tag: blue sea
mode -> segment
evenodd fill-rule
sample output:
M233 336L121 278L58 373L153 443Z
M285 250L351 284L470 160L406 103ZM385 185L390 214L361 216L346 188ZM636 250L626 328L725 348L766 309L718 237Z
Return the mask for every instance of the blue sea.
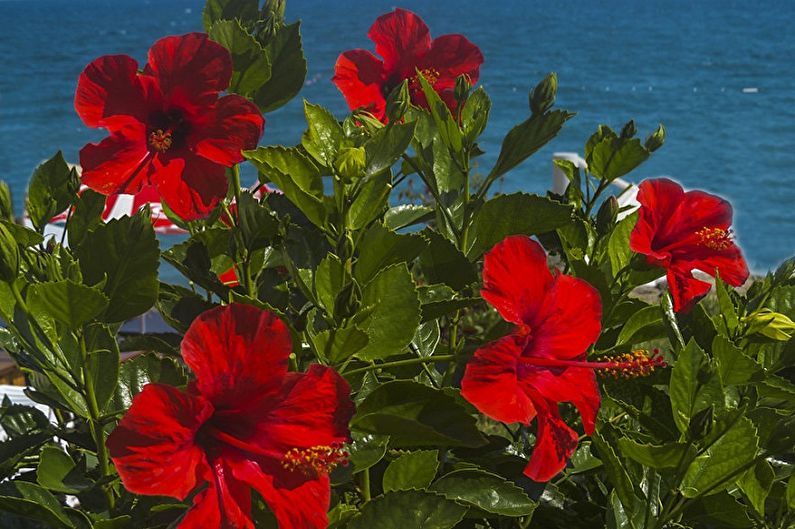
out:
M629 177L634 181L667 174L689 187L703 188L731 199L735 209L735 231L753 270L765 271L795 253L795 37L795 3L788 1L745 2L724 0L683 1L501 0L406 0L398 5L418 12L430 26L432 35L462 32L483 50L486 60L480 79L494 102L490 124L482 138L481 168L485 173L496 158L502 136L527 115L527 90L551 70L559 73L559 106L578 112L557 139L505 178L498 190L543 192L551 185L551 156L556 150L581 152L588 137L602 122L617 128L633 117L644 136L662 122L668 130L668 140L652 159ZM100 140L103 132L84 128L71 106L77 77L85 65L98 55L126 53L142 61L150 44L163 35L201 30L201 0L0 0L0 177L11 183L17 205L21 208L25 186L33 168L60 148L75 163L79 149L87 142ZM301 19L309 72L301 96L343 115L347 108L330 80L337 55L348 48L372 48L365 34L375 17L395 7L394 0L288 0L288 20ZM267 117L264 144L296 144L303 129L300 97Z

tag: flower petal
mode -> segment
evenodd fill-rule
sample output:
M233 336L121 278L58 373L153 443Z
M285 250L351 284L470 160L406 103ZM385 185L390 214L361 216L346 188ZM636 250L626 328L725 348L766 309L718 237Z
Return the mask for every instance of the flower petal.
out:
M244 98L236 95L227 95L218 100L212 112L202 117L202 121L206 122L197 127L197 133L188 140L189 145L195 145L194 152L218 164L229 167L244 160L241 151L255 148L262 134L264 126L264 119L256 106Z
M528 425L536 414L535 406L519 383L517 362L523 347L523 342L518 336L510 335L478 349L467 365L461 384L461 395L484 414L496 420L508 423L519 422Z
M508 236L487 252L484 259L483 278L484 285L480 295L500 312L504 319L518 325L529 324L541 308L545 293L553 278L547 266L546 254L540 244L523 235Z
M274 514L278 522L279 529L325 529L328 524L327 512L330 504L330 480L325 474L315 479L310 479L298 472L289 472L283 469L275 462L264 460L258 463L250 460L239 458L227 460L232 468L234 477L248 484L260 494Z
M744 284L750 274L747 264L739 248L732 244L729 248L721 251L714 252L709 256L697 262L693 262L693 267L714 277L717 271L720 275L721 280L730 285L736 287Z
M576 406L582 417L585 432L590 435L594 431L596 416L600 406L601 399L595 375L593 369L576 367L562 368L549 368L530 366L522 366L521 370L520 384L527 389L529 396L536 392L548 400L555 402L571 402Z
M213 413L213 406L202 397L187 394L167 385L148 384L134 399L130 409L107 439L107 444L112 458L126 489L137 494L170 496L183 500L196 486L198 476L208 469L204 453L195 440L198 430Z
M433 40L429 51L422 60L419 67L422 71L427 68L435 70L438 74L438 78L434 84L436 91L454 88L456 79L459 75L467 75L473 85L477 82L479 75L479 69L484 61L483 55L478 47L462 35L455 34L441 36Z
M663 255L657 253L655 249L660 245L656 240L659 231L663 229L668 220L673 217L684 196L684 191L678 183L668 179L645 179L638 187L637 201L641 204L638 220L630 236L630 248L636 252L662 259Z
M75 108L82 121L89 127L107 127L113 129L119 120L125 123L132 119L141 123L145 122L156 91L151 77L137 75L138 65L134 58L124 55L110 55L97 58L86 67L79 77L74 102Z
M673 299L674 312L687 312L703 297L708 293L711 288L711 284L695 278L692 274L692 269L684 270L677 268L669 268L667 274L667 279L670 292Z
M147 183L151 157L145 143L145 125L131 122L126 126L121 128L97 144L87 144L81 149L79 154L82 171L81 180L83 184L98 192L107 195L123 193L135 194Z
M376 53L384 59L384 70L390 73L396 73L402 78L414 76L414 69L418 58L428 52L432 43L428 27L421 18L412 12L398 8L394 11L378 17L368 32L368 36L375 44Z
M363 108L375 115L378 119L383 119L386 104L385 95L385 82L383 68L383 63L367 50L356 49L345 52L338 57L335 67L335 74L332 80L343 95L351 110Z
M174 213L184 220L189 221L206 217L226 195L228 184L225 167L183 149L178 151L155 156L151 168L149 181L156 186L162 199Z
M527 355L569 359L582 355L590 345L594 343L600 334L602 311L600 296L597 290L584 280L558 273L543 298L542 306L530 322L531 341Z
M170 106L175 105L189 109L194 107L212 104L218 93L226 89L229 85L232 73L232 62L229 52L222 46L210 40L205 33L190 33L182 36L171 36L160 39L149 49L148 62L144 71L157 79L164 99Z
M565 466L578 444L578 435L561 419L556 403L541 399L535 400L538 409L536 443L529 463L525 469L524 474L534 480L540 482L548 481L560 472Z
M251 494L249 486L235 478L225 458L221 456L214 461L212 469L204 476L209 486L193 498L193 505L187 512L178 525L176 529L202 529L216 527L242 529L255 529L251 514Z
M206 311L194 320L184 337L181 348L183 359L196 375L196 387L200 393L214 404L216 408L235 409L246 406L254 398L279 388L287 371L288 357L292 349L290 334L285 324L272 313L249 305L231 304Z

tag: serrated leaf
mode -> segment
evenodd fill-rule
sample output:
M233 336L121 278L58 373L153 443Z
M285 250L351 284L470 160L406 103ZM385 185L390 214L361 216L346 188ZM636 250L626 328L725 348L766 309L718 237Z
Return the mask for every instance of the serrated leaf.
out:
M743 474L737 482L738 485L748 499L754 509L760 517L764 517L765 513L765 502L769 493L775 477L775 473L770 463L765 460L758 460L755 465Z
M238 20L219 20L212 25L208 32L209 37L223 46L230 52L233 64L233 72L228 91L233 93L248 97L256 93L271 77L271 66L269 56L256 39L250 34L246 30Z
M214 24L221 20L228 20L237 19L245 21L257 19L259 9L258 0L207 0L202 15L203 23L205 31L209 31Z
M359 256L355 266L354 274L358 281L365 283L371 279L381 270L387 267L402 262L411 263L426 247L429 243L418 234L398 234L388 229L379 223L374 223L365 233L358 246L359 250Z
M327 167L332 167L340 146L344 139L344 132L340 124L330 111L321 106L312 104L304 99L304 113L308 127L302 136L301 143L308 153L318 162Z
M420 233L428 242L428 246L420 256L420 260L424 274L430 283L443 283L459 291L471 283L478 281L478 275L474 267L466 257L448 240L435 231L427 229Z
M439 454L438 450L421 450L404 454L391 462L384 472L383 481L383 488L386 493L399 490L424 489L430 485L434 478L439 464L438 460Z
M629 264L632 256L632 252L629 243L630 236L637 222L638 216L637 212L630 214L618 222L610 235L608 243L608 256L610 263L613 276L615 277L618 272Z
M307 69L306 60L304 56L300 31L300 21L280 28L276 35L263 47L271 65L271 77L254 95L254 101L262 112L270 112L284 105L298 93L304 85Z
M53 157L39 165L32 174L25 203L27 214L37 231L42 232L47 223L56 215L67 209L76 196L76 192L79 186L77 174L74 168L70 168L63 156L62 152L58 151Z
M754 360L749 357L740 349L735 346L725 337L721 335L717 335L714 339L712 345L712 352L717 364L718 372L724 386L733 385L738 385L761 381L764 377L764 371Z
M434 212L433 208L427 206L412 204L402 204L390 208L384 215L384 225L389 229L396 230L431 220Z
M490 514L509 517L528 516L534 512L537 504L530 499L524 491L513 483L496 474L478 469L464 469L450 472L431 485L431 490L438 492L448 499L469 505Z
M649 157L649 153L637 138L625 139L613 137L605 137L594 146L588 158L588 169L598 178L611 181L628 173L642 163Z
M392 167L400 158L408 147L414 134L415 123L395 123L378 130L363 146L366 154L365 176L373 176L381 173Z
M659 306L653 305L649 305L632 314L626 321L619 334L616 344L634 344L651 340L652 339L664 336L665 332L664 326L662 320L662 313Z
M449 500L440 495L417 491L397 491L386 494L367 503L361 510L361 514L351 520L347 529L451 529L459 523L467 512L467 508Z
M149 383L160 383L175 386L184 385L187 381L187 377L183 369L173 359L163 358L151 353L147 353L132 358L121 363L119 370L118 384L108 407L109 412L125 410L129 408L135 395L141 392L144 386Z
M668 443L663 445L641 444L627 438L620 438L618 441L619 448L624 455L646 466L654 468L665 468L676 467L684 456L688 447L686 443Z
M718 406L722 403L723 397L719 381L714 374L706 374L710 368L707 356L692 338L677 359L672 370L669 391L674 419L680 432L686 432L692 417L698 412L710 406Z
M26 294L27 300L31 311L36 314L44 314L64 324L70 329L78 329L101 314L108 306L109 300L100 290L68 280L53 282L44 282L31 285Z

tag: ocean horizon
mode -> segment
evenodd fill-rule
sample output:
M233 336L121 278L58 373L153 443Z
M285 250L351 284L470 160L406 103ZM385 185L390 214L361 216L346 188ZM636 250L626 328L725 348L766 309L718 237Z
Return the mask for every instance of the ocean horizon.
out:
M633 182L664 175L731 200L735 209L735 233L754 273L765 272L795 253L795 177L795 36L790 29L795 17L795 3L767 1L755 4L752 12L747 2L707 0L698 3L664 0L652 3L616 0L600 6L586 0L546 2L507 0L485 3L472 0L403 1L353 0L342 3L317 0L287 0L287 20L300 19L309 69L302 93L286 107L267 115L262 144L296 144L304 128L301 98L329 107L340 118L348 111L343 99L330 80L337 55L350 48L373 48L365 33L375 18L397 6L416 11L428 24L433 36L461 32L481 48L485 56L480 81L493 101L490 124L480 141L485 154L477 162L484 173L494 164L504 133L528 115L527 91L551 70L559 74L558 106L578 113L554 141L512 172L495 188L502 192L524 191L542 193L551 187L552 153L565 150L582 154L584 143L600 123L617 129L633 118L643 138L662 122L669 133L665 144L650 160L625 178ZM86 143L100 140L105 132L84 127L72 109L76 79L87 63L99 55L127 53L143 63L150 44L164 35L201 31L202 0L0 0L0 51L3 69L0 85L0 177L11 184L18 215L22 210L24 191L34 167L60 149L68 161L77 163L79 149Z

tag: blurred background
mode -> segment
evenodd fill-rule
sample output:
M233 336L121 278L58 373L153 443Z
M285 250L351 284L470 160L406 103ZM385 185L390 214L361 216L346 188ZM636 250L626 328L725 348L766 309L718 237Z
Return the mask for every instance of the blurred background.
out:
M578 112L556 140L508 175L496 189L503 192L521 190L542 193L551 186L551 160L553 151L582 152L585 141L601 122L618 130L628 119L635 119L642 139L662 121L668 130L666 145L627 178L638 183L642 178L669 175L689 187L698 187L731 199L735 209L735 230L754 273L764 272L795 253L795 176L795 59L795 2L745 2L721 0L640 2L633 0L592 1L476 0L405 0L397 5L417 12L430 27L432 36L461 32L482 49L486 59L480 78L493 102L490 124L481 139L483 173L493 165L504 133L528 116L527 91L550 70L559 75L558 107ZM107 54L129 54L143 63L149 46L161 36L201 30L202 0L0 0L0 177L11 184L19 214L26 184L34 167L61 148L67 160L76 163L83 144L101 139L106 133L84 127L73 110L73 95L78 75L93 58ZM348 110L330 79L338 53L356 47L373 48L365 34L375 18L397 6L393 0L287 0L287 21L300 19L309 72L301 95L285 107L267 116L262 144L296 144L304 127L301 96L329 108L341 118Z

